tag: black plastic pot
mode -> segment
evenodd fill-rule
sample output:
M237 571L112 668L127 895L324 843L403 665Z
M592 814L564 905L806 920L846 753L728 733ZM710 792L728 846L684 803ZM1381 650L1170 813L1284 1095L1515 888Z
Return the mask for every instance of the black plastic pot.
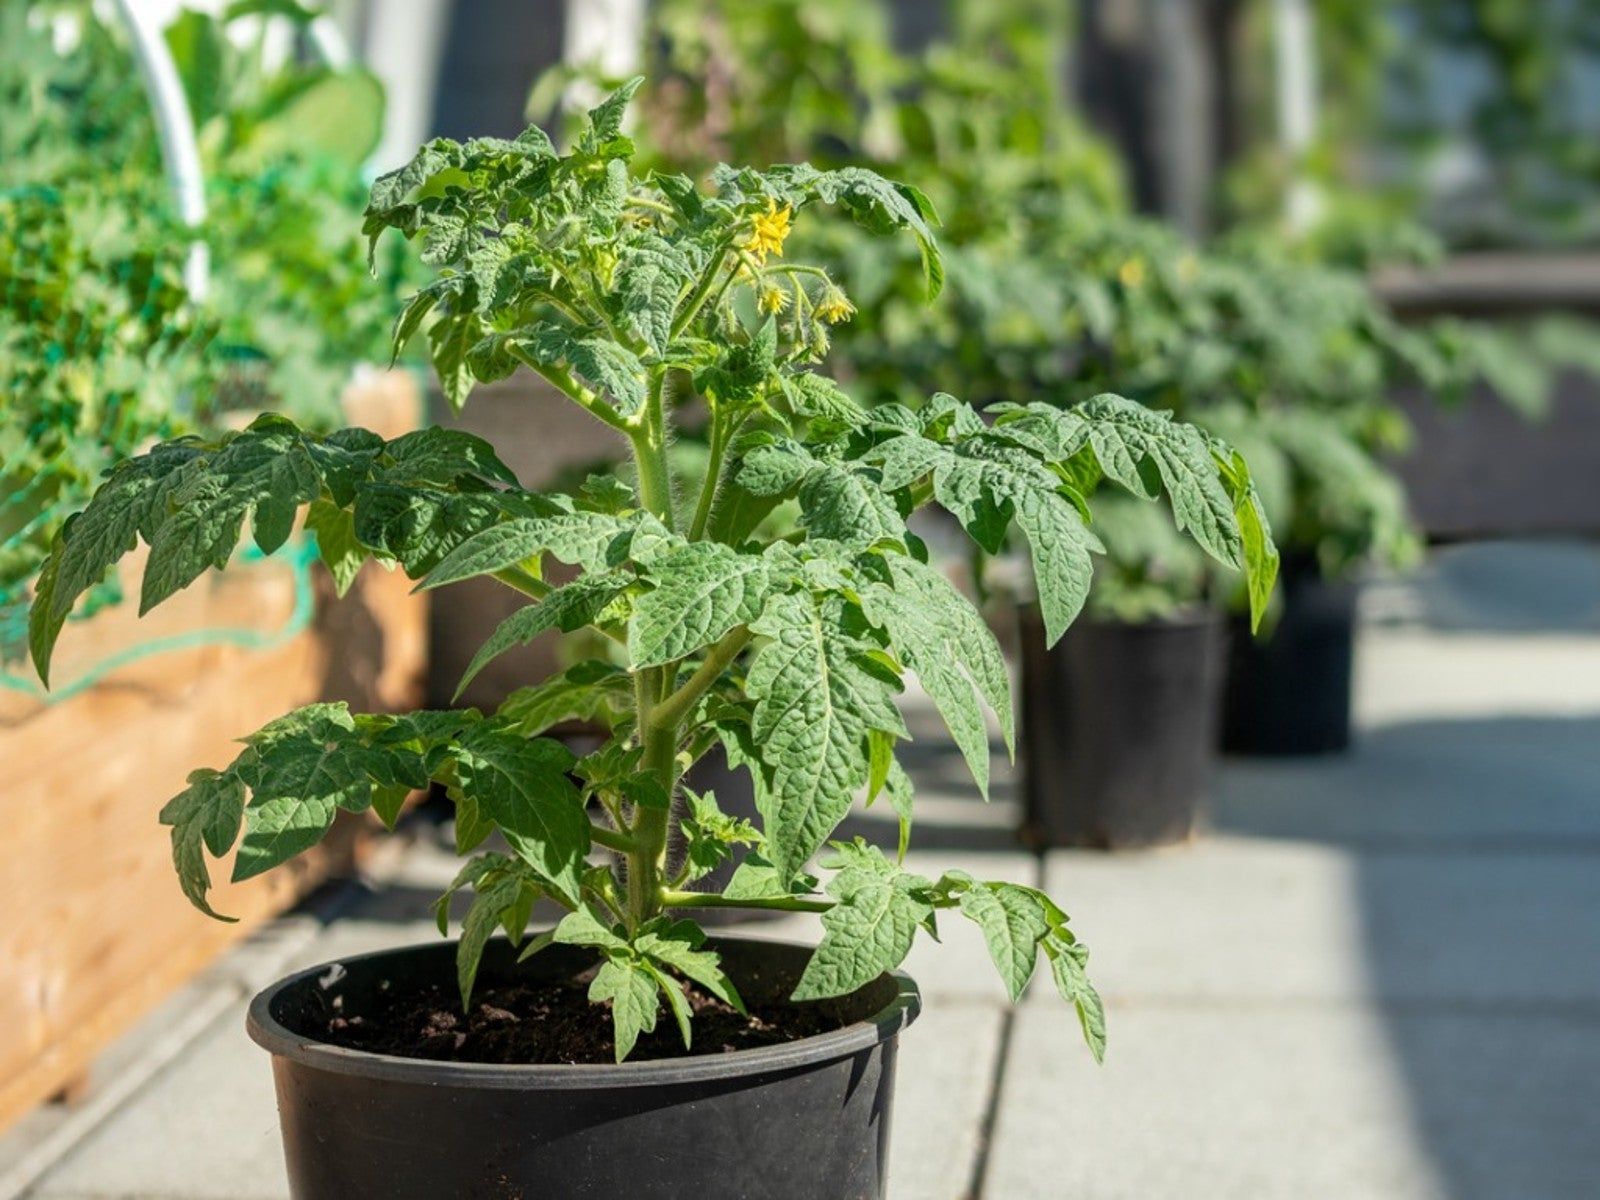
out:
M1151 846L1184 841L1193 834L1204 797L1215 746L1217 700L1221 674L1222 618L1208 611L1166 621L1131 624L1080 618L1053 649L1045 650L1043 628L1036 606L1020 609L1022 673L1022 762L1027 836L1038 844L1106 848Z
M341 1015L359 1015L380 993L454 981L454 944L441 942L345 959L293 975L257 995L247 1016L250 1037L271 1052L292 1197L296 1200L594 1197L636 1200L758 1196L781 1200L883 1197L898 1034L921 1010L917 988L905 974L888 973L840 1002L849 1024L834 1032L757 1050L618 1065L500 1065L407 1059L339 1048L298 1033L337 1001ZM711 941L741 992L749 999L786 997L803 969L809 947L725 938ZM519 965L508 943L495 941L484 956L480 982L568 978L595 962L589 950L555 945Z
M1226 753L1251 756L1290 756L1335 753L1347 749L1351 739L1352 684L1357 586L1353 581L1326 581L1309 559L1286 559L1280 575L1281 617L1265 637L1253 638L1244 617L1233 621L1223 709L1222 746Z

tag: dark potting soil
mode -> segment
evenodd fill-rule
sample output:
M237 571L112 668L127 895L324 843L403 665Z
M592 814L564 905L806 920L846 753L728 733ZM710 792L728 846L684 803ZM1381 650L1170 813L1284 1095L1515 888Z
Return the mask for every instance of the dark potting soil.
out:
M463 1012L458 991L440 985L387 998L358 1015L335 1011L308 1019L302 1033L341 1047L415 1059L503 1064L609 1064L615 1062L612 1022L607 1005L589 1002L585 979L481 986L475 991L471 1010ZM675 1020L663 1002L655 1030L641 1036L628 1062L718 1054L779 1044L838 1029L845 1023L831 1004L750 1003L748 1017L691 983L686 992L692 1012L692 1049L685 1049Z

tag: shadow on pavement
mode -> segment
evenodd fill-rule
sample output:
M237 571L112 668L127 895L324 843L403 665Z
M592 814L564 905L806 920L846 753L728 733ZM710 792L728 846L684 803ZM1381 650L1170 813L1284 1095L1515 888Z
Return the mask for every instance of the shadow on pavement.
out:
M1225 764L1214 825L1229 834L1338 845L1352 850L1352 881L1370 995L1392 1050L1392 1064L1409 1096L1418 1140L1451 1198L1575 1197L1592 1195L1600 1164L1592 1115L1600 1106L1600 719L1600 714L1577 717L1515 717L1402 723L1367 731L1352 754L1343 758Z

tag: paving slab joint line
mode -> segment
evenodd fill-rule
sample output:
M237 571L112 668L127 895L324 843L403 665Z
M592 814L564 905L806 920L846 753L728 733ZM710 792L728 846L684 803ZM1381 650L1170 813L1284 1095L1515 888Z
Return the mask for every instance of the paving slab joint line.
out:
M977 1145L970 1178L963 1200L983 1200L991 1158L991 1154L1017 1017L1017 1004L1009 1004L1003 1007L994 1068L990 1081L989 1092L980 1124ZM1044 850L1040 849L1032 854L1034 868L1032 886L1044 888L1046 871Z

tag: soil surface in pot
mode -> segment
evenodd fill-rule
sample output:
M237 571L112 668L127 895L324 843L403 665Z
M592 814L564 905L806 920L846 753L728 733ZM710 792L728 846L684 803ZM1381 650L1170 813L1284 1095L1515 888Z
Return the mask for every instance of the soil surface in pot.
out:
M304 1020L300 1033L340 1047L414 1059L503 1064L610 1064L615 1062L612 1022L606 1006L587 1000L589 972L567 981L488 983L475 990L471 1010L464 1013L456 989L437 985L386 996L362 1014L347 1014L337 1009ZM641 1036L629 1062L718 1054L770 1046L838 1029L847 1023L833 1003L748 1002L748 1017L691 983L685 992L692 1011L693 1048L685 1049L676 1022L663 1004L655 1030Z

